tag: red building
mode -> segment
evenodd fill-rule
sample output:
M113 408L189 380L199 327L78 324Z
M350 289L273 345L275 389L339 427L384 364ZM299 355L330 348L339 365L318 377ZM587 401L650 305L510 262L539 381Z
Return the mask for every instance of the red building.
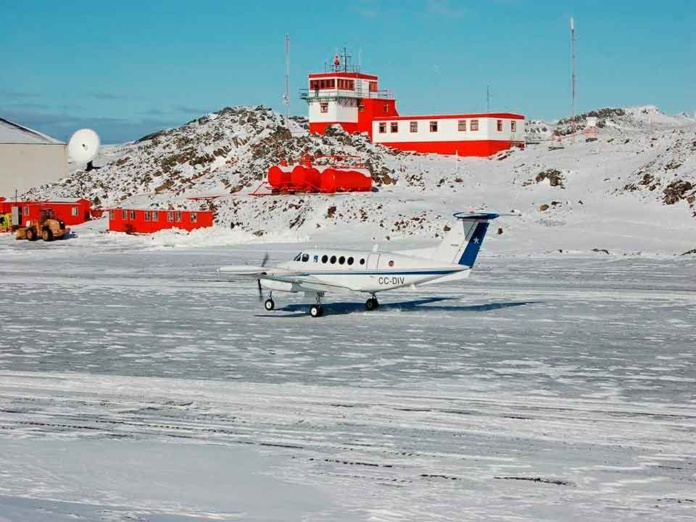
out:
M109 210L109 221L108 230L113 231L131 233L152 233L162 230L175 228L189 231L200 228L212 227L214 218L212 211L164 210L150 210L115 208Z
M25 226L29 221L34 222L39 222L42 210L53 209L56 219L62 220L68 226L81 224L91 219L91 202L85 199L57 199L49 201L10 201L4 198L0 198L0 214L9 215L13 226Z
M353 70L337 56L330 71L322 73L313 73L308 75L308 88L301 91L301 96L309 105L309 132L323 135L330 126L339 125L349 133L367 133L371 141L400 150L427 153L434 153L465 156L488 156L513 147L523 147L525 143L525 120L523 115L512 113L491 113L414 116L400 116L396 107L396 100L391 92L379 88L378 77Z

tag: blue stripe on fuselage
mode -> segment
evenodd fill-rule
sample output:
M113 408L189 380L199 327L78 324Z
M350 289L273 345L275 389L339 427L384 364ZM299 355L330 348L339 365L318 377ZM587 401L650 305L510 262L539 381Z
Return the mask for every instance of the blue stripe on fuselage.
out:
M463 270L436 270L414 271L390 271L386 270L380 271L381 270L363 271L358 270L352 271L344 271L340 272L336 271L324 270L326 271L306 271L301 274L304 275L314 275L312 276L321 275L446 275L462 271Z

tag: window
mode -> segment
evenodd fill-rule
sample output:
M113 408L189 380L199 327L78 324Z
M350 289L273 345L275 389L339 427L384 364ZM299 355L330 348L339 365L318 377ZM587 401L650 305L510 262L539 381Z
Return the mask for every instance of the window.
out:
M370 81L369 84L369 91L372 92L376 92L377 90L377 82L375 81Z
M155 222L159 220L159 212L157 211L153 211L152 214L152 221Z
M379 133L386 133L386 123L384 122L380 122L379 125Z
M418 130L418 122L416 121L411 121L409 125L409 129L411 133L416 133Z
M511 121L511 132L516 132L516 121Z
M429 128L430 128L430 132L437 132L438 130L438 122L436 121L430 121Z
M122 210L122 220L127 220L128 218L128 214L127 210Z
M338 261L339 263L339 264L343 265L345 262L345 258L344 256L340 256Z
M330 261L331 264L335 264L337 259L335 255L333 256L331 256Z
M24 207L23 212L25 216L28 216L29 214L29 209L28 207Z
M503 130L503 121L501 120L497 120L497 130L498 132L502 132Z
M321 102L320 105L320 109L321 113L328 113L328 102Z
M365 264L365 260L366 259L362 258L360 260L360 265L364 265Z
M149 211L145 211L144 214L144 220L146 221L150 221L150 213Z
M354 258L352 257L348 257L347 262L348 265L353 265L354 262Z
M459 120L458 123L458 131L462 132L466 132L467 129L466 120Z
M130 219L132 220L136 220L136 212L135 210L131 210L130 213Z
M390 132L393 133L397 133L398 131L398 122L391 122L390 125Z
M388 266L391 267L395 266L394 265L394 261L392 260L391 260L388 262Z
M180 212L176 212L176 222L181 222L182 220L182 213Z
M196 223L197 221L197 213L193 212L192 212L189 214L190 218L190 222L192 223Z
M109 218L110 220L114 220L115 218L115 212L114 210L110 210L109 213Z
M174 213L172 212L167 212L167 221L169 222L173 222L174 220Z
M470 130L473 131L478 131L479 129L479 120L477 119L473 119L475 120L471 120L470 125Z
M303 253L298 253L293 259L293 261L300 261L302 254Z
M322 263L327 263L328 259L328 256L327 255L323 255L321 259Z
M302 262L308 262L309 260L309 254L305 253L302 256Z
M389 106L388 104L384 104L383 109L384 113L387 114L389 113Z
M72 207L71 211L71 215L74 217L78 216L78 207Z

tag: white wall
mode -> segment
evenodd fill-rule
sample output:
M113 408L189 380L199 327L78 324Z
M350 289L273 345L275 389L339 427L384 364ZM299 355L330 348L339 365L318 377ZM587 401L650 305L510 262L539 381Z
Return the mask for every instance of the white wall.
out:
M508 141L513 138L521 141L524 137L524 120L514 120L503 118L465 118L435 118L429 119L419 119L381 120L373 122L373 141L378 143L401 142L428 142L451 141L500 140ZM430 121L438 121L438 132L430 132ZM466 131L458 131L459 122L462 119L467 121ZM414 133L410 132L410 121L418 122L418 131ZM471 120L478 120L479 127L478 131L471 131ZM497 119L503 120L503 132L497 132ZM398 133L391 132L391 122L398 122ZM517 132L513 134L510 129L511 121L515 121L517 126ZM386 133L379 133L379 123L386 123Z
M22 192L43 184L56 181L68 175L67 160L67 147L63 144L0 144L0 195L9 199L14 197L15 190Z
M341 122L356 123L358 119L357 101L353 99L347 100L343 99L338 101L334 100L326 101L328 104L328 112L324 113L321 112L321 102L312 100L309 104L309 119L310 123L332 122Z

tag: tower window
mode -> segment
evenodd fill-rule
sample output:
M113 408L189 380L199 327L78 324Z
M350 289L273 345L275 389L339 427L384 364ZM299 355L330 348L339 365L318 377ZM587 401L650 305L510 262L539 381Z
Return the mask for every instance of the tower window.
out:
M467 128L466 124L466 120L459 120L458 123L458 130L461 132L466 132Z
M512 132L516 132L516 126L517 128L516 121L511 121L511 130Z
M379 125L379 133L386 133L386 123L384 122L380 122Z
M502 132L503 130L503 121L501 120L497 120L497 130L498 132Z
M321 113L328 113L328 102L321 102L320 105L320 109Z
M473 119L475 120L471 120L470 125L470 130L473 131L478 131L479 129L479 120L477 119Z
M416 121L411 121L409 125L409 129L411 133L414 133L418 132L418 122Z
M390 132L393 133L397 133L398 131L398 122L391 122L390 125Z
M437 132L438 130L438 122L436 121L430 121L429 128L430 128L430 132Z

